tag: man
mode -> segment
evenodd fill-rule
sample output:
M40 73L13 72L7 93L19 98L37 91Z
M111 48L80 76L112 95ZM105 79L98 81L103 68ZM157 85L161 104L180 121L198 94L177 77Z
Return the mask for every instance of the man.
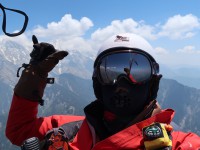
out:
M159 65L153 57L153 51L150 45L146 40L139 36L134 34L119 34L111 37L103 44L99 51L96 59L94 63L93 82L94 92L96 96L96 100L84 108L85 116L54 115L47 117L37 117L38 102L41 103L43 94L47 81L51 81L47 77L49 72L53 69L58 62L65 57L68 53L64 51L57 51L51 44L45 43L38 43L37 38L33 36L34 49L31 55L32 59L28 65L24 65L25 68L20 79L14 89L14 93L7 124L6 131L7 136L13 144L20 145L27 139L33 137L37 137L40 141L44 141L45 136L48 131L63 125L68 125L64 132L67 134L72 132L73 138L68 137L66 141L67 145L65 149L76 150L105 150L134 149L141 150L145 149L150 150L154 149L193 150L200 149L200 137L193 133L184 133L180 131L173 131L173 127L170 124L175 112L171 109L161 110L156 100L160 80L162 76L159 73ZM78 130L73 127L69 129L69 124L83 120L82 124ZM44 148L49 149L54 141L50 137L51 143Z

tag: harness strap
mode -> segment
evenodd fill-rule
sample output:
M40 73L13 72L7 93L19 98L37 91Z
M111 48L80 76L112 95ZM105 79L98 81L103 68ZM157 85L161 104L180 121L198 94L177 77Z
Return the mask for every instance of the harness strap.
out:
M69 142L73 141L73 140L80 128L83 122L83 120L78 120L80 121L76 121L68 123L65 124L60 127L61 128L63 129L66 135L66 139L67 138Z
M53 145L52 140L50 140L53 133L54 136L59 135L63 136L62 137L62 141L64 141L68 143L69 142L73 141L73 140L80 128L82 124L83 120L79 120L77 121L66 123L59 127L58 128L54 128L48 131L45 136L45 139L40 142L40 146L41 150L42 148L44 149L48 149L48 147Z
M4 33L8 36L12 37L17 36L23 33L25 30L27 26L28 22L28 17L26 13L20 10L8 8L4 7L0 2L0 7L2 10L3 14L3 18L2 29ZM25 17L24 24L22 28L19 32L15 33L10 33L6 32L6 14L5 10L9 10L20 14L24 16Z

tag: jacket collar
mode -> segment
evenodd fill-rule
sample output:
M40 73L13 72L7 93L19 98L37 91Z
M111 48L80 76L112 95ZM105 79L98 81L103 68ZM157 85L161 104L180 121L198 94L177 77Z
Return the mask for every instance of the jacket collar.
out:
M105 146L107 148L109 145L117 149L117 147L121 149L143 149L143 143L141 146L141 144L143 141L143 136L142 129L147 126L148 126L153 123L156 122L168 124L172 121L174 114L174 110L170 109L165 109L167 110L162 110L162 111L156 114L149 118L137 123L132 125L109 137L103 140L98 142L95 146L95 149L101 148Z

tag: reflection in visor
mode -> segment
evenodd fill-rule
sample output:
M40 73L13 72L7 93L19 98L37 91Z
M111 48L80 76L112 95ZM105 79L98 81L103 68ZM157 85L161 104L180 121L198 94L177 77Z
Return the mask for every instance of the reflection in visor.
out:
M100 75L99 73L102 82L106 84L112 84L117 81L118 77L122 75L124 75L128 76L131 81L135 83L139 83L147 80L150 79L152 73L151 66L151 65L147 57L141 54L135 53L130 53L126 52L128 53L117 53L103 57L101 60L100 66Z

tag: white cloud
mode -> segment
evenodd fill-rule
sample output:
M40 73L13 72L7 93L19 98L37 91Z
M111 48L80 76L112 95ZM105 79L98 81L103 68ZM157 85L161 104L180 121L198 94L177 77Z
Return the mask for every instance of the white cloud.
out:
M30 39L28 39L26 34L22 34L19 36L14 37L16 38L5 36L7 35L1 35L0 37L0 41L5 40L13 41L22 45L26 48L29 49L31 45L31 43Z
M47 24L47 28L39 25L34 29L31 31L27 31L23 34L14 38L11 38L7 36L3 35L2 34L2 38L0 36L0 39L7 39L11 40L23 45L24 46L29 49L31 48L32 50L32 41L31 37L33 34L37 36L39 42L48 42L52 44L55 44L55 48L60 49L67 50L65 49L73 50L77 50L81 51L83 50L87 51L87 52L92 50L91 45L90 47L89 42L82 37L85 33L88 30L93 26L93 22L89 19L87 17L83 17L79 20L74 19L70 14L67 14L62 17L60 21L56 22L52 22Z
M91 43L90 45L90 41L83 39L85 38L79 37L74 37L70 38L66 38L58 39L55 41L53 41L53 45L58 49L63 50L74 51L78 51L82 53L85 53L87 55L94 56L95 53L96 55L96 51L94 51L94 48L93 50Z
M158 36L166 36L172 39L178 39L189 38L195 35L195 29L200 28L200 24L199 19L195 16L191 14L189 14L184 16L179 15L175 15L175 16L169 18L166 23L162 26L161 27L162 29L163 30L158 33Z
M190 46L186 46L181 49L178 49L177 52L180 53L193 54L200 54L200 50L196 50L195 47L195 46L188 45Z
M155 39L155 35L153 34L154 30L154 27L149 25L146 25L144 22L144 21L137 22L134 20L130 18L122 20L116 20L112 21L110 25L104 28L100 28L95 31L92 35L92 40L103 41L109 37L114 34L122 33L126 32L138 34L144 37L144 38L151 39Z
M69 36L67 37L76 36L80 36L84 35L84 34L89 28L93 26L93 24L91 20L86 17L81 18L80 21L72 18L73 17L69 14L65 14L59 22L54 22L48 23L46 28L45 28L41 26L37 26L37 28L33 30L33 34L35 34L41 37L52 37L52 39L54 39Z
M48 23L46 28L41 26L37 26L31 33L37 35L39 42L44 42L46 41L53 44L57 49L72 51L74 50L82 52L91 53L91 55L95 55L93 53L97 54L95 53L97 52L93 52L92 45L90 45L90 42L82 37L93 25L92 21L89 18L85 17L84 17L79 20L74 19L70 14L67 14L63 16L60 21Z
M155 50L156 54L160 55L164 55L169 53L167 50L161 47L156 47Z
M160 47L155 48L156 52L156 61L161 64L163 64L169 67L183 67L181 66L188 67L199 67L200 61L199 56L200 58L200 50L196 50L195 46L194 46L188 45L190 46L186 46L181 49L179 49L175 51L170 51Z
M178 54L174 52L170 52L164 55L158 55L158 57L156 59L159 64L163 64L169 67L176 67L185 66L183 67L188 66L195 66L199 65L199 57L196 56L198 55L189 56L183 53L180 53Z
M138 34L142 36L147 39L154 40L155 40L161 37L168 37L171 39L179 39L190 38L194 36L200 27L200 23L199 18L191 14L188 14L184 16L178 15L171 17L167 20L165 24L158 23L153 26L154 25L149 25L145 23L146 22L142 20L137 22L131 18L126 19L122 20L116 20L112 21L110 25L106 26L107 27L97 29L92 35L92 40L97 40L101 42L103 41L112 35L115 34L123 32L128 32Z
M167 20L165 24L158 23L153 26L146 23L143 20L139 21L135 21L134 19L130 18L122 20L116 20L112 21L109 25L102 28L99 28L91 34L91 39L86 39L83 37L87 32L93 25L93 22L88 18L84 17L79 20L73 18L70 14L67 14L62 17L60 21L48 23L46 27L38 26L31 31L26 31L26 33L12 39L19 43L28 46L32 48L32 42L30 36L34 33L38 38L39 42L47 41L48 42L54 44L55 48L63 50L74 51L72 50L78 51L93 56L97 51L102 42L112 35L117 34L122 32L126 32L135 33L140 35L147 39L158 41L155 40L163 36L175 39L190 38L194 36L197 30L200 26L199 20L195 15L189 14L184 16L178 15L171 17ZM156 58L161 62L169 64L181 64L185 63L184 60L189 57L184 53L188 53L195 54L200 53L198 50L195 50L195 47L190 46L186 46L183 48L176 51L179 52L180 57L177 57L177 53L173 53L164 48L160 47L163 45L161 45L155 48L156 52ZM199 58L193 54L191 58L194 62L199 62ZM169 41L173 43L173 40ZM192 63L192 61L188 63Z

